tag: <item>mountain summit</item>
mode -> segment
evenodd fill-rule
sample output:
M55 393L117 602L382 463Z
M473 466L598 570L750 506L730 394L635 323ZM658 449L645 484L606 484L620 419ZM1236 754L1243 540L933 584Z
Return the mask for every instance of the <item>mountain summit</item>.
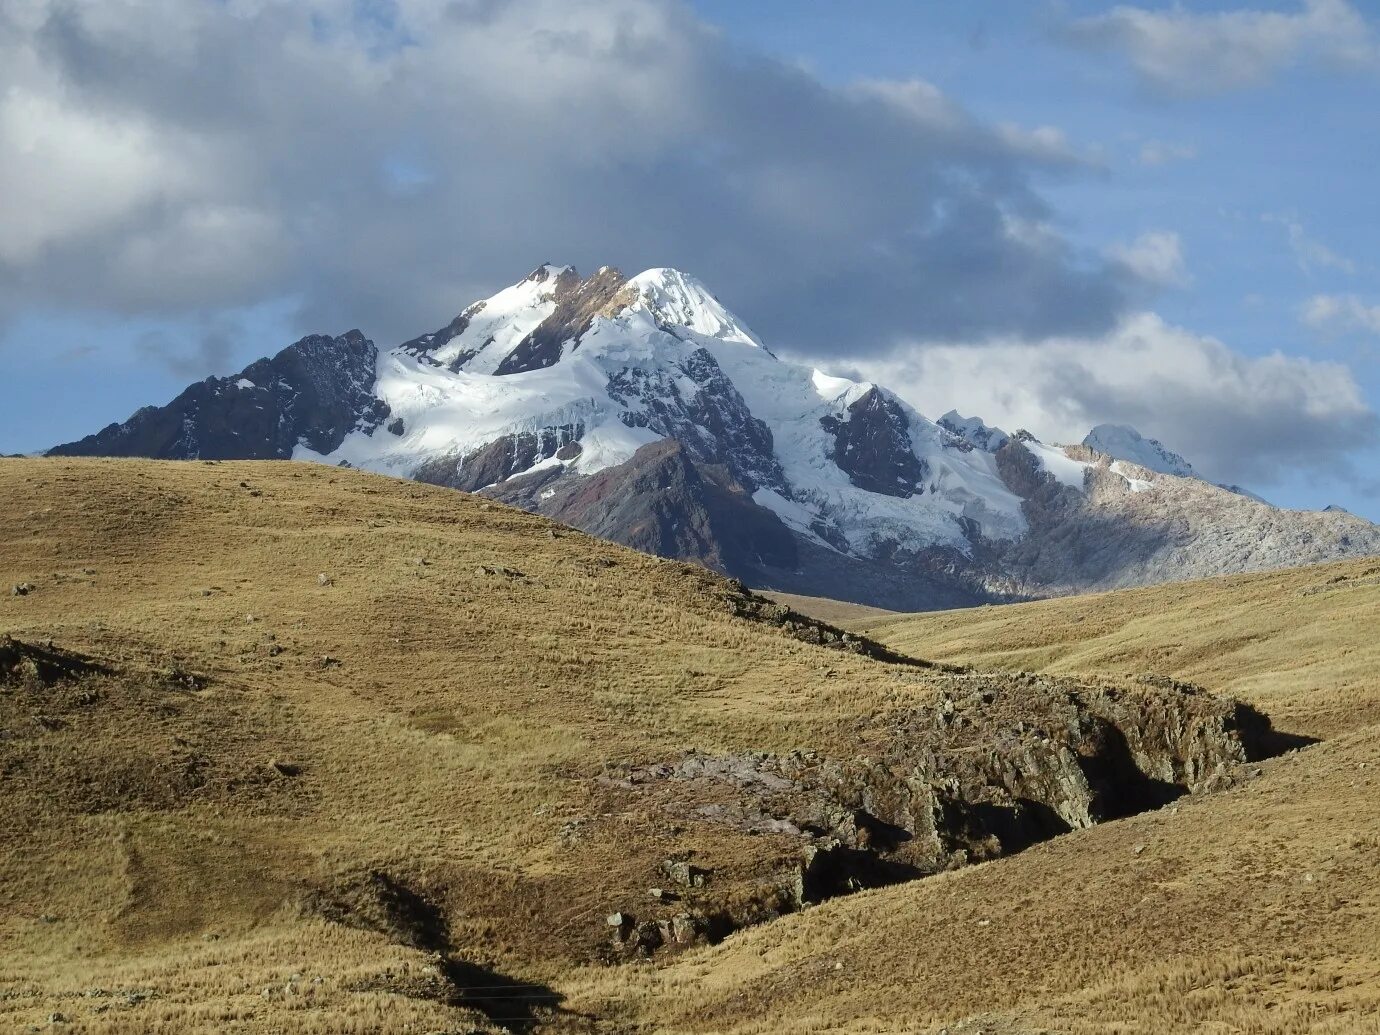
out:
M1347 514L1286 512L1195 478L1189 462L1124 425L1100 425L1078 447L1056 447L950 412L934 423L885 388L782 361L698 280L675 269L652 269L630 278L610 266L582 278L572 267L547 264L492 297L473 303L442 328L382 351L360 333L308 337L230 377L200 381L164 407L144 407L124 423L51 451L60 455L121 455L175 458L290 458L363 468L487 494L649 552L701 562L760 586L914 609L1146 583L1380 552L1380 528Z

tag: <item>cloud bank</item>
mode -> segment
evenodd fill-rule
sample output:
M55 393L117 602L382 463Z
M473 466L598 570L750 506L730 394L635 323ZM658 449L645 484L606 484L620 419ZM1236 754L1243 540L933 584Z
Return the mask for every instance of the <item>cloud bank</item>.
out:
M1084 163L1055 128L985 125L924 81L828 86L799 70L739 49L673 0L225 0L15 0L0 9L0 218L0 312L35 306L157 316L231 308L286 296L301 298L303 330L360 326L385 341L412 336L547 259L583 267L681 265L732 296L765 335L810 351L883 349L904 333L944 336L1103 332L1147 289L1126 266L1075 249L1047 227L1052 217L1031 177L1077 175Z
M920 346L887 360L861 365L864 375L894 389L923 412L934 415L956 405L966 415L974 412L1010 431L1023 426L1048 442L1078 442L1098 422L1128 423L1185 455L1204 476L1220 481L1271 484L1294 468L1325 478L1351 475L1349 455L1361 443L1373 441L1380 426L1349 369L1341 364L1273 354L1257 358L1242 356L1218 340L1172 326L1153 314L1137 314L1104 339L1059 339L1041 343L997 342L981 347L954 345Z

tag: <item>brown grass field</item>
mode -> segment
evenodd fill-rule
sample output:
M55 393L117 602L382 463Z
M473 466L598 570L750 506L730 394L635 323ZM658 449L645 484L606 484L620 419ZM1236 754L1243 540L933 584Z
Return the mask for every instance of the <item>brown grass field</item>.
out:
M1241 772L1227 789L1053 839L1010 857L830 901L732 934L719 944L641 960L609 959L605 915L644 895L660 858L692 854L730 882L774 861L775 842L626 810L599 789L603 772L685 752L846 750L856 726L881 711L934 700L937 674L809 644L743 611L741 590L705 570L640 555L480 498L312 464L0 459L0 630L77 670L0 684L0 1030L84 1032L779 1032L1380 1033L1380 561L951 614L861 619L873 635L906 654L986 666L1103 675L1172 674L1255 703L1283 729L1323 741Z

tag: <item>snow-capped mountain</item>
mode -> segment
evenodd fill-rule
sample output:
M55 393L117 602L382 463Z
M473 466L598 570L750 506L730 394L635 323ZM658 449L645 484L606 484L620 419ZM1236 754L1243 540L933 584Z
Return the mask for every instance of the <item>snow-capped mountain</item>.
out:
M231 377L200 381L164 407L150 408L53 453L198 458L290 458L348 465L488 494L654 553L700 561L759 585L914 609L1240 570L1380 551L1380 529L1351 515L1280 512L1194 478L1188 461L1126 427L1103 425L1078 447L1054 447L951 412L933 423L884 388L783 361L698 281L674 269L652 269L629 279L608 266L583 279L571 268L544 265L516 284L465 309L445 327L383 351L359 333L305 339Z

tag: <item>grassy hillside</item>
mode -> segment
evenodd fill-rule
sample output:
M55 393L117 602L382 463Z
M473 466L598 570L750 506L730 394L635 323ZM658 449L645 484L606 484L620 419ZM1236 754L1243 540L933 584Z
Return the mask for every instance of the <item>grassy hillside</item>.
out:
M1264 707L1281 726L1324 738L1380 721L1380 558L1373 559L974 610L882 617L836 615L849 627L872 635L898 650L919 652L929 658L983 667L1065 673L1162 673L1243 698Z
M72 1012L97 1031L231 1019L254 1030L283 1003L301 1009L300 1030L384 1030L454 1021L446 1004L407 989L430 980L428 955L319 920L321 896L350 900L361 915L388 911L368 879L380 872L439 907L447 941L494 975L473 984L544 984L562 968L601 949L617 886L647 887L645 851L618 846L642 833L636 816L572 839L569 831L598 811L596 775L617 760L645 760L690 747L713 751L828 745L861 696L911 686L909 672L800 642L772 624L735 617L742 592L702 569L640 555L491 502L440 489L312 465L0 460L0 631L103 666L71 686L12 688L0 695L4 724L0 899L1 974L16 994L0 997L0 1016L19 1023ZM647 850L675 851L674 832L650 843ZM403 934L429 953L431 935Z
M1254 580L1262 617L1299 587L1332 586L1303 597L1334 631L1308 664L1273 661L1272 624L1238 654L1257 679L1230 684L1328 741L1259 764L1231 754L1243 712L1162 682L965 675L874 656L702 569L643 556L476 497L345 470L283 463L1 460L0 649L0 1029L87 1032L826 1031L1362 1031L1380 1005L1380 893L1372 876L1380 848L1371 703L1374 598L1356 565L1354 598L1317 573L1283 591ZM864 862L912 877L996 851L978 819L1063 824L1002 791L1001 780L1043 779L1029 793L1080 779L1071 751L1142 759L1183 737L1160 776L1202 789L1159 811L1075 831L1008 857L809 906L781 902L780 874L797 873L799 901L830 874L807 860ZM841 787L894 794L865 808L929 814L932 763L989 783L940 856L885 823L864 828ZM690 908L747 930L721 930L651 953L607 917L676 918ZM1106 788L1084 788L1090 810L1107 812ZM979 623L1038 611L967 612ZM897 843L885 859L867 854L885 837ZM963 656L939 639L928 653Z

